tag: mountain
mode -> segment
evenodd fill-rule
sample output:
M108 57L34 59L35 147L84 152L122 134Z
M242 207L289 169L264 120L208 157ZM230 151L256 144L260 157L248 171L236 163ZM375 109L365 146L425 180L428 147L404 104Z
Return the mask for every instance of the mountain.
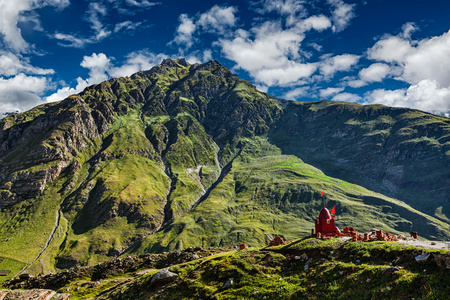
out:
M45 273L78 265L90 265L122 255L182 249L192 246L228 246L244 242L254 246L265 246L271 236L279 235L292 240L309 234L314 221L323 205L336 207L338 227L352 226L361 232L376 228L397 234L415 231L428 239L446 239L450 238L449 197L450 119L414 110L329 101L304 103L282 100L260 92L249 82L241 79L215 61L192 65L180 59L164 61L150 70L94 85L60 102L42 105L24 113L11 115L0 121L0 252L12 275L25 270L30 273Z

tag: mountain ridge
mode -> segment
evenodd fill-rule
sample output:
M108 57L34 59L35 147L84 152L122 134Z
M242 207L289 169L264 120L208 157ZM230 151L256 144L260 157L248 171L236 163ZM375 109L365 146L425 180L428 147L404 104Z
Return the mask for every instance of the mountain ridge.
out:
M365 230L375 226L394 233L422 230L422 234L429 238L446 238L450 236L448 213L448 171L444 166L448 157L449 119L413 110L332 102L297 103L278 99L259 91L247 81L241 79L215 61L193 65L181 60L167 60L148 71L139 72L127 78L112 79L87 88L80 94L71 96L61 102L42 105L30 111L0 119L0 224L0 248L7 257L26 264L36 256L47 237L46 233L55 231L55 236L41 258L27 270L38 273L80 265L91 265L118 255L180 249L190 246L226 245L243 242L261 246L267 243L267 235L280 234L294 238L308 233L312 223L324 202L335 205L341 217L339 226L350 225ZM371 151L376 148L385 126L408 128L389 115L393 111L424 115L425 125L406 115L405 122L410 121L415 135L427 137L433 131L433 143L417 144L424 149L418 152L407 147L401 149L404 156L431 153L429 166L434 168L430 180L443 187L428 208L424 207L424 195L417 203L401 197L403 193L392 193L399 201L374 192L370 188L389 193L366 178L386 178L383 167L367 173L363 164L357 165L362 156L370 166ZM357 137L364 138L366 153L349 162L352 154L346 144L358 146ZM422 189L428 181L420 181L419 175L412 184ZM19 258L15 253L25 247L30 248ZM61 222L54 223L55 215L60 210ZM320 196L320 190L326 190L326 198ZM365 189L349 182L364 184ZM338 151L350 151L347 157ZM433 157L441 150L445 155ZM411 163L411 158L399 162ZM399 192L406 188L399 184ZM319 166L320 170L308 164Z

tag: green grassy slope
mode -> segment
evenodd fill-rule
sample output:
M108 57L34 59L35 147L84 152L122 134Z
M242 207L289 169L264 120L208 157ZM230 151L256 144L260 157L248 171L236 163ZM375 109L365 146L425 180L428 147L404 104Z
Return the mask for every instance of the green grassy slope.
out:
M444 166L450 165L450 119L415 110L374 105L364 106L353 103L324 101L306 103L290 102L285 110L283 116L270 133L271 141L277 145L286 153L296 155L308 163L318 167L329 175L344 179L399 199L414 207L448 223L450 191L450 170Z
M249 248L244 250L194 249L165 253L155 257L151 255L128 257L120 261L110 261L108 271L100 265L91 269L73 269L66 273L63 279L59 273L29 281L21 286L28 288L42 287L54 289L61 293L70 293L70 299L253 299L418 299L445 299L449 292L449 274L443 262L449 258L449 250L430 250L412 247L390 242L353 242L337 239L324 241L313 238L303 238L286 245L269 248ZM174 280L158 284L151 284L152 277L164 266L178 275ZM414 260L416 256L425 253L430 255L426 262L420 264ZM385 275L385 271L392 267L396 268L393 274ZM223 287L231 278L233 282L229 287ZM11 288L18 287L17 283L7 286ZM197 258L191 258L195 254Z
M409 156L432 154L426 162L430 166L436 166L437 172L423 177L425 181L410 181L418 186L441 176L447 176L447 170L436 165L437 152L447 148L446 119L423 114L419 119L417 111L364 107L347 104L328 103L298 104L284 102L258 91L248 82L240 79L215 61L200 65L189 65L183 60L167 61L149 71L137 73L131 77L114 79L92 86L62 102L41 106L23 114L10 116L0 121L0 256L18 262L16 266L26 266L25 272L36 274L52 272L77 265L92 265L121 255L181 249L191 246L227 246L244 242L254 246L264 246L270 237L278 233L292 240L308 234L319 211L325 203L329 208L336 204L338 227L352 226L362 233L376 227L392 233L419 232L420 236L432 239L449 239L450 233L448 214L441 197L432 202L432 210L423 209L385 196L372 190L382 190L371 176L378 176L381 170L366 175L361 166L373 164L377 157L388 159L400 147L405 163L399 166L404 177L413 176L406 163L412 162ZM368 152L351 160L345 153L355 154L353 147L362 151L377 149L379 136L384 136L386 131L408 134L407 121L415 133L404 140L407 145L416 139L428 139L422 148L413 151L392 139L382 141L387 149L375 154ZM330 136L333 143L322 148L321 134ZM395 178L397 169L393 166L388 175ZM436 195L445 195L447 189L443 186ZM321 170L312 166L309 160L316 161ZM354 141L364 136L362 145ZM350 183L366 183L366 188ZM400 181L399 188L408 190ZM329 122L317 122L321 117ZM380 175L383 186L386 178ZM319 196L323 189L326 197Z

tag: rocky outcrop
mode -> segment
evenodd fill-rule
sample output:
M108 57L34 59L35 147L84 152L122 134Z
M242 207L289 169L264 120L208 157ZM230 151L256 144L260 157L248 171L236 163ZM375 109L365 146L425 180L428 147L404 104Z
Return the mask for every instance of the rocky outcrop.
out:
M55 106L45 114L38 116L31 122L26 122L10 127L6 125L14 121L15 116L8 117L0 123L3 128L0 132L0 179L0 208L4 208L22 200L37 197L47 185L54 181L70 163L74 157L78 156L87 147L91 145L93 140L98 138L108 130L106 119L101 111L94 111L78 96L73 96ZM112 111L103 110L111 122Z
M15 291L0 290L0 300L7 300L11 299L18 300L28 300L32 299L45 300L69 300L69 294L63 294L57 293L52 290L36 289L31 290L13 290Z

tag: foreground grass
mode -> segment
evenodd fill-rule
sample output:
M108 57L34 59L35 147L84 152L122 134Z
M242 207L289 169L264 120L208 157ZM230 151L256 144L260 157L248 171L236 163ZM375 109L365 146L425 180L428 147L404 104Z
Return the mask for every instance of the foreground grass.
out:
M335 239L324 241L311 238L304 238L283 246L257 249L253 248L224 252L184 263L173 265L168 261L169 270L179 275L173 282L156 285L151 283L152 276L159 270L153 269L144 274L133 272L118 273L100 280L86 276L78 278L58 288L58 292L71 293L71 299L376 299L446 299L450 291L450 274L446 269L436 264L437 257L450 257L450 251L427 250L405 246L397 243L383 242L364 243ZM416 256L430 251L430 258L421 265L414 260ZM398 268L394 274L386 275L382 273L392 266ZM234 284L224 289L224 284L232 279Z

